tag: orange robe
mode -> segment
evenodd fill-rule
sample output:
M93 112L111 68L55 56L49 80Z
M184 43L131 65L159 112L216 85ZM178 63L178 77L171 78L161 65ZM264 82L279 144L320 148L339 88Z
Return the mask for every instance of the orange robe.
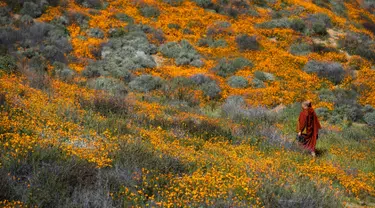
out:
M298 121L297 130L298 132L302 132L302 134L305 140L302 144L304 148L310 151L315 151L316 142L318 137L318 132L321 127L320 122L319 124L318 118L313 108L309 108L307 109L303 109L300 114L299 117Z

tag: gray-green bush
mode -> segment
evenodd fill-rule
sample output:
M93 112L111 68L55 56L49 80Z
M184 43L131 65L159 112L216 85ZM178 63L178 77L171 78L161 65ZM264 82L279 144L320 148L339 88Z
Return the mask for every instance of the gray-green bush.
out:
M183 40L178 43L176 42L169 42L164 44L159 47L159 50L164 56L175 59L175 64L179 66L182 65L190 65L198 67L200 67L204 65L203 61L201 60L201 56L189 42L185 40Z
M213 68L212 69L214 72L220 76L225 77L232 75L237 71L242 69L246 67L253 67L253 65L251 61L242 57L238 57L238 58L230 60L225 58L219 60L219 63Z
M101 0L75 0L76 3L88 8L99 9L104 5L102 3Z
M316 35L326 35L327 33L327 28L328 28L332 27L332 23L330 17L327 15L323 13L316 13L318 14L313 14L308 16L305 20L307 23L308 29L307 33L309 34Z
M354 33L350 33L346 34L345 38L340 39L338 42L339 47L347 51L349 54L354 55L358 55L370 60L374 61L375 59L375 41L373 40L368 36L364 34Z
M272 74L267 72L259 71L258 70L254 72L254 76L255 78L264 82L265 81L273 81L275 80L275 76Z
M265 86L264 82L263 81L256 78L253 78L251 84L254 88L264 88Z
M0 56L0 70L3 70L8 73L14 72L17 68L17 63L14 57L9 55L4 55L6 56Z
M145 74L136 78L129 83L129 87L133 90L134 90L142 92L147 92L160 88L162 85L162 79L159 77L155 77L151 75Z
M42 9L39 7L40 6L32 2L25 2L23 5L23 6L20 12L21 14L28 15L34 18L36 18L42 15Z
M89 87L98 90L104 90L114 95L125 95L127 92L125 85L121 80L116 79L112 78L100 77L98 78L87 81L89 82L87 83Z
M217 40L210 38L200 38L198 42L198 46L203 47L210 47L212 48L225 47L227 46L227 42L223 39L217 39Z
M237 44L238 49L241 51L245 51L249 50L251 51L258 50L260 49L260 45L258 41L257 40L256 36L250 36L246 34L242 34L244 35L238 35L235 40Z
M210 99L214 99L220 97L221 90L219 86L216 82L217 81L209 81L211 82L206 82L201 85L200 88L205 96L209 97Z
M366 123L370 126L375 126L375 112L368 112L370 113L366 113L364 116L364 119Z
M64 64L60 62L55 62L53 65L53 75L60 79L64 81L72 81L75 75L75 72Z
M245 88L249 85L248 80L241 76L232 76L230 77L229 77L227 81L228 85L234 88Z
M126 33L116 38L112 38L102 47L101 56L102 60L90 63L83 72L82 72L84 76L89 77L106 76L110 75L116 77L124 79L125 81L129 81L132 76L130 71L141 68L152 68L156 67L156 63L151 55L157 51L156 45L150 44L145 33L141 31L135 31L134 30Z
M150 18L156 18L160 15L160 11L157 7L146 5L147 6L140 7L139 10L142 16Z
M302 69L308 73L315 73L320 77L326 78L335 84L339 84L344 78L346 74L345 70L344 69L340 63L336 62L323 62L312 60L307 62L307 64Z
M173 6L180 6L182 4L183 0L164 0L162 1Z
M289 50L291 54L296 55L305 55L309 54L312 50L312 46L306 43L295 43L291 45Z

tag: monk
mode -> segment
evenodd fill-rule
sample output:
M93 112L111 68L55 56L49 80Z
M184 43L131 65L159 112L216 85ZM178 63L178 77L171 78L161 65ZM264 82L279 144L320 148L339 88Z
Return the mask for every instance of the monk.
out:
M318 118L313 108L312 107L311 101L304 101L302 104L302 110L299 116L297 127L298 136L303 137L303 141L301 141L302 146L311 153L311 154L314 158L316 156L315 149L316 144L318 137L318 133L321 128Z

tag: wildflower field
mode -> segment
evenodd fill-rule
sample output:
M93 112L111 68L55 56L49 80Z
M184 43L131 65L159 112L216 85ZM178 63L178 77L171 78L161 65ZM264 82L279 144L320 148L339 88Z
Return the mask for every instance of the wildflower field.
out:
M357 1L337 0L44 0L0 0L0 207L315 207L375 207L375 3L370 0ZM299 147L295 138L298 115L301 109L300 101L311 100L322 125L317 144L317 157L313 158Z

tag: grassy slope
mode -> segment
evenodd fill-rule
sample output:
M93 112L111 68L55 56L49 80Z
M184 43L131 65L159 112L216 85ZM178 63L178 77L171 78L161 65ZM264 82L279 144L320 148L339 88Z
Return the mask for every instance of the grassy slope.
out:
M299 37L298 33L290 29L259 29L253 25L270 19L266 8L257 7L260 17L241 16L236 19L205 11L189 1L178 7L172 7L162 2L145 1L158 7L162 14L156 19L142 17L135 6L127 1L110 1L107 8L98 13L92 13L70 1L66 8L52 8L38 20L49 21L55 16L67 9L84 12L90 15L89 27L98 27L107 33L104 39L88 38L84 40L78 36L87 36L84 30L73 24L68 27L74 49L72 53L79 59L69 65L79 73L87 63L87 58L94 58L88 47L106 42L108 29L127 25L117 20L111 15L122 11L137 21L163 30L167 41L189 40L194 45L215 21L228 21L232 24L230 33L222 36L228 43L227 47L215 50L197 46L198 51L205 56L205 67L175 66L169 59L159 68L136 70L136 74L149 73L168 79L178 76L188 76L198 73L208 73L218 81L222 90L222 99L211 101L195 91L201 105L190 107L171 104L160 89L146 94L131 92L125 97L117 99L106 93L98 93L81 85L86 79L78 75L70 84L50 78L48 88L41 90L30 87L27 76L18 74L9 75L2 72L0 79L0 102L2 106L0 113L0 150L1 154L0 185L0 203L11 206L19 201L24 205L73 207L152 206L232 206L245 207L251 205L273 207L277 205L283 207L337 207L346 203L375 203L375 142L374 133L367 125L355 124L349 127L324 123L325 130L319 139L317 147L321 154L316 160L298 150L294 142L294 125L300 107L290 104L308 98L318 105L332 108L334 104L320 101L316 92L323 84L334 89L334 84L299 70L309 59L336 61L346 64L350 61L342 52L312 53L306 56L293 56L288 51L289 46ZM271 72L279 78L262 89L235 89L228 86L225 79L216 75L210 69L216 64L215 59L229 55L234 57L243 56L253 61L256 67L239 70L236 75L248 76L259 70ZM222 103L229 95L243 95L248 104L274 106L282 103L289 106L279 113L270 113L264 109L255 109L258 113L249 118L229 119L222 115ZM325 12L332 18L336 29L357 31L372 34L368 31L345 23L345 19L324 8L318 7L308 1L286 1L307 8L301 16L311 13ZM235 36L242 33L256 34L262 47L262 51L240 52L236 47ZM374 84L374 71L370 69L371 62L364 60L356 80L346 80L342 87L359 83ZM358 15L366 11L358 9L357 5L347 4L349 18L360 22ZM167 27L168 23L177 23L183 28L190 26L195 35L187 35ZM368 90L360 98L361 103L374 105L374 91ZM270 6L276 10L281 7L279 2Z

